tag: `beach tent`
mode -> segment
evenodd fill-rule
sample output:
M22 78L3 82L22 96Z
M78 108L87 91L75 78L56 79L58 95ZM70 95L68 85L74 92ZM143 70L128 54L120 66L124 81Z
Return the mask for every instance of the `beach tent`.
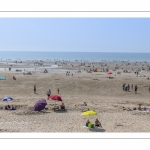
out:
M142 67L141 71L142 70L144 70L146 69Z

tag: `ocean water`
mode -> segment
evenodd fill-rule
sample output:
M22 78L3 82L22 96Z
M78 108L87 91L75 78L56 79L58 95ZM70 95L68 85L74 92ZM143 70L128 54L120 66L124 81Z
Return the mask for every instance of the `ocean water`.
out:
M91 61L95 62L107 60L105 61L129 61L133 62L137 61L140 62L147 61L145 62L150 62L150 53L120 53L114 52L116 53L104 52L40 52L18 51L0 51L0 57L1 61L10 59L13 60L51 60L51 61L55 60L60 61L64 60L69 61Z

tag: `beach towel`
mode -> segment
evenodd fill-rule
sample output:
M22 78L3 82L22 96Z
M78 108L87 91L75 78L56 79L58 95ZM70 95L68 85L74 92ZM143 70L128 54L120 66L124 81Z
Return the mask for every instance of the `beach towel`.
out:
M82 127L84 128L88 128L90 127L84 126Z
M91 127L83 126L83 128L91 129L95 127Z
M143 113L148 112L150 111L145 110L147 111L141 110L135 110L135 111Z
M6 80L6 76L0 76L0 80Z

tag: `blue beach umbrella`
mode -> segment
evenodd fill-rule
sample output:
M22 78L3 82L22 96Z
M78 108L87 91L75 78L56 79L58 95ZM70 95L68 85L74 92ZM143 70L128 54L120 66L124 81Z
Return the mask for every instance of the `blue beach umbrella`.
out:
M1 100L4 101L8 101L6 102L13 100L13 98L9 96L5 97Z

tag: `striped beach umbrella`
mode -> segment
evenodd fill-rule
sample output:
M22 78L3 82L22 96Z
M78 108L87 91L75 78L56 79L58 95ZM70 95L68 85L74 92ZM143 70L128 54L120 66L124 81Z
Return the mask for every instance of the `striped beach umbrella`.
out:
M5 97L1 100L4 101L8 101L6 102L13 100L13 98L9 96Z

